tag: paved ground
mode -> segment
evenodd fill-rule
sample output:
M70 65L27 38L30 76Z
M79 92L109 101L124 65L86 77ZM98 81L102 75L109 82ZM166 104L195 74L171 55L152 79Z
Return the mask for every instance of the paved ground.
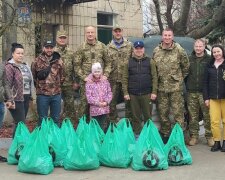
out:
M0 163L0 180L36 180L36 179L40 180L44 179L53 180L69 180L73 179L80 180L110 180L108 179L117 180L121 179L126 180L143 180L147 179L162 180L209 180L224 180L225 178L224 174L225 170L225 153L219 152L210 152L210 148L207 147L205 139L201 138L199 144L193 147L187 147L190 149L193 159L193 164L188 166L171 167L167 170L161 171L140 171L134 171L130 168L126 169L122 169L102 167L96 170L88 171L67 171L62 168L55 168L52 174L46 175L42 175L26 174L17 172L17 165L8 165L5 163ZM1 155L5 155L7 154L6 150L0 150Z
M122 169L102 167L102 165L99 169L90 171L67 171L62 168L55 168L51 174L47 175L42 175L28 174L17 172L17 165L8 165L5 163L0 163L0 180L51 180L70 180L74 179L79 180L225 180L225 153L219 152L210 152L210 148L206 145L206 141L204 137L204 129L201 125L200 132L200 136L201 136L199 144L193 147L188 147L192 155L193 159L193 164L188 166L171 167L167 170L161 171L134 171L130 168L126 169ZM11 139L0 139L0 148L6 148L10 146ZM0 154L7 156L7 150L0 149ZM124 115L124 111L119 111L119 113L122 117ZM123 109L123 105L119 108Z

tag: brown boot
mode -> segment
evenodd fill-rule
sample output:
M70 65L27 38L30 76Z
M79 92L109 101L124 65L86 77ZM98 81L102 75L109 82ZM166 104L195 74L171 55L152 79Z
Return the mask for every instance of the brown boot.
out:
M212 137L211 138L207 138L207 143L209 147L212 147L214 144L215 143Z
M196 145L198 142L198 138L194 137L191 137L190 142L189 140L189 145L192 146Z

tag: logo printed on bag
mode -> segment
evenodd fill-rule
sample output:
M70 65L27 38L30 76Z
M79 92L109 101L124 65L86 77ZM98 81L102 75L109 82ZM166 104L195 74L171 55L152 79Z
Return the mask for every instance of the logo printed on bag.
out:
M24 147L24 144L19 144L17 149L15 153L15 157L18 161L19 159L21 154L20 154Z
M173 146L170 150L168 154L168 159L169 163L178 163L182 161L183 159L183 154L181 150L178 146Z
M148 168L154 168L158 166L159 162L159 158L157 154L152 150L148 150L145 152L144 153L142 160L144 161L142 161L144 166Z

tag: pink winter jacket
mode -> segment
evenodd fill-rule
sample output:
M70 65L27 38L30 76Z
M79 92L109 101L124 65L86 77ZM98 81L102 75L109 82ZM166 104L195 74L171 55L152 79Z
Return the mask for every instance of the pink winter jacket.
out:
M91 73L88 77L91 81L86 82L85 89L86 87L86 96L87 100L90 105L90 116L97 116L105 114L109 114L110 111L109 106L110 103L112 99L112 94L110 84L108 81L101 78L97 81L95 81ZM99 102L107 102L108 105L104 107L100 107L99 104Z

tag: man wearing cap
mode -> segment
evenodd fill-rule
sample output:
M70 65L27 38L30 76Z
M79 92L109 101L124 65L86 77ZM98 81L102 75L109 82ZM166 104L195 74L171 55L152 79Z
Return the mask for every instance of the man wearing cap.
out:
M188 74L190 63L189 65L189 60L187 54L183 48L177 43L173 41L174 36L172 29L167 28L163 31L162 36L162 42L154 49L152 58L155 63L157 68L158 80L158 95L157 99L158 105L159 117L161 122L161 126L160 133L165 144L170 136L171 128L171 123L169 117L170 108L173 113L175 122L178 122L184 130L184 106L183 89L183 85L184 79Z
M64 67L59 53L53 51L54 45L53 41L44 41L42 53L38 56L32 64L31 68L33 76L36 89L37 98L36 100L37 106L37 110L39 117L38 121L38 125L41 125L42 119L48 117L48 111L50 107L50 116L58 126L59 125L59 120L61 109L61 86L65 78L64 75Z
M145 50L143 40L134 42L133 54L129 61L124 65L123 70L123 82L122 86L124 94L125 99L130 101L132 116L132 121L131 119L133 129L137 139L141 131L142 127L141 117L143 116L144 123L151 118L151 100L155 100L157 96L157 82L158 84L156 68L154 62L148 57L144 54Z
M123 31L122 27L117 24L116 24L113 29L112 34L113 34L113 38L111 42L107 45L107 51L112 65L111 68L111 72L109 78L113 94L113 98L111 103L110 106L110 117L109 117L111 121L117 121L117 115L116 106L120 100L119 98L125 96L123 95L122 86L122 82L123 70L124 64L127 64L128 60L131 56L132 52L132 43L123 37ZM130 117L130 108L128 102L130 101L126 101L126 117Z
M91 68L93 63L99 62L103 68L103 77L107 79L111 70L111 65L110 60L108 56L106 46L101 42L96 39L96 28L92 26L89 26L85 28L85 38L86 38L85 42L80 45L75 53L74 68L75 71L80 80L80 104L78 108L78 118L82 117L84 114L89 115L88 105L87 102L85 94L85 82L89 81L88 76L91 72Z
M74 53L68 46L68 36L66 31L64 30L62 30L57 32L56 42L56 46L54 50L59 53L64 64L65 72L65 80L62 86L61 85L62 91L62 96L64 103L63 114L63 118L68 117L70 118L74 125L76 123L75 118L75 113L76 111L74 103L75 98L74 97L74 91L76 90L75 87L77 87L77 83L75 81L74 64L73 66L74 57Z

